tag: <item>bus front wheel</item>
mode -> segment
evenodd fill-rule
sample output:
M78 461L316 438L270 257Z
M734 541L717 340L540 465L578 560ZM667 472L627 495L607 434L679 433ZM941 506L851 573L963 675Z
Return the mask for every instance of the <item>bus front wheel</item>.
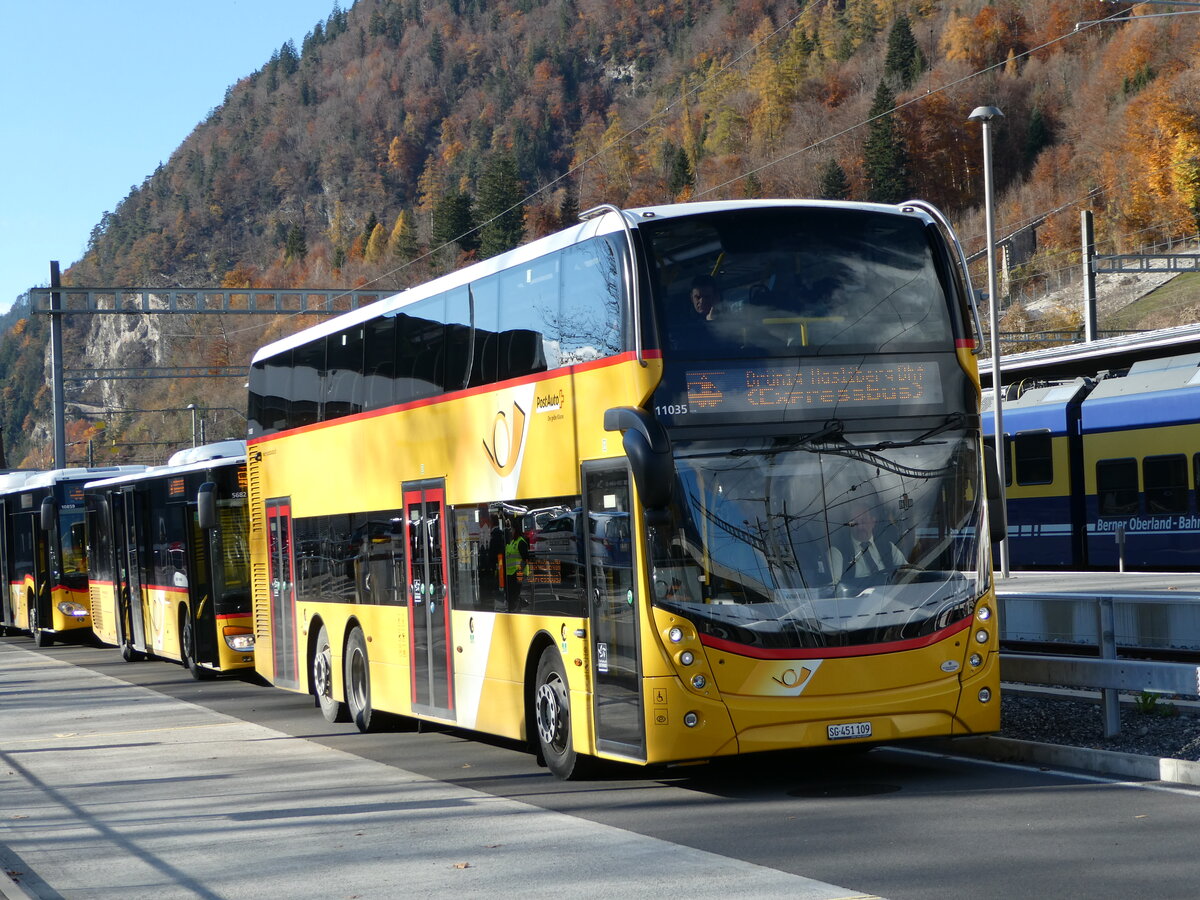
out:
M345 704L336 700L333 696L332 680L333 676L332 651L327 629L321 625L318 634L315 649L311 664L311 677L312 689L325 720L330 723L346 722L350 718Z
M212 670L201 665L196 657L194 627L190 617L185 610L181 617L182 621L181 628L181 649L182 661L194 680L200 681L213 679L216 673Z
M347 640L344 664L344 686L350 716L360 731L365 733L373 730L374 718L371 700L369 662L365 638L361 629L355 627Z
M570 701L567 680L560 653L556 647L550 645L544 649L538 664L534 700L534 714L541 754L547 766L556 777L567 781L582 774L581 759L572 746Z
M40 647L49 647L53 642L53 636L49 633L42 629L39 619L37 604L31 598L28 613L29 629L35 646Z

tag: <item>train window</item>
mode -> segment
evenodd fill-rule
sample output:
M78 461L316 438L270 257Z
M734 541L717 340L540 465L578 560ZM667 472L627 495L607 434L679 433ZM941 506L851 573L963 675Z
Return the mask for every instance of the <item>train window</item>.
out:
M1099 516L1113 516L1136 515L1138 511L1138 472L1137 461L1131 458L1121 459L1100 460L1096 463L1096 474Z
M1169 514L1186 512L1188 507L1188 480L1186 455L1181 454L1146 457L1143 461L1142 475L1148 514Z
M1015 474L1017 483L1021 485L1034 484L1050 484L1053 480L1053 467L1051 434L1047 431L1018 433L1013 440L1013 446L1015 453Z

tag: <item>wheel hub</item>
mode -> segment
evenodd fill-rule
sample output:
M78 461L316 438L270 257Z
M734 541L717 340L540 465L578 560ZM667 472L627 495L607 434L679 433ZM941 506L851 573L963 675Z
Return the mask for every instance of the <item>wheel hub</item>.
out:
M549 683L545 683L540 686L537 693L537 726L540 738L547 746L556 746L561 743L562 727L562 709L555 686Z

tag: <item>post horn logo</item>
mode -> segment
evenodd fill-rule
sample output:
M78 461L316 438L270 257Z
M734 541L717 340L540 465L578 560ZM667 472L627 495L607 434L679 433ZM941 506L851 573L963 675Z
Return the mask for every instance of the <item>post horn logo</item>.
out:
M495 472L502 477L511 474L515 468L524 436L526 412L514 401L511 416L511 422L503 411L498 411L493 422L490 446L486 437L482 443Z

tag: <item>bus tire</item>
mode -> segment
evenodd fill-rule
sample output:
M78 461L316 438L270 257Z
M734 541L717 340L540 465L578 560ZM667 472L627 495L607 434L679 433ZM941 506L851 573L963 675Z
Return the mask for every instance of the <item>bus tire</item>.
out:
M49 647L53 642L53 636L41 628L39 618L37 605L31 598L28 610L29 629L35 646L40 647Z
M200 665L196 658L194 649L195 645L195 638L194 627L189 614L185 610L181 617L181 649L182 661L195 681L211 680L215 675L214 671Z
M349 714L360 732L366 733L372 731L376 723L371 702L369 660L365 638L360 628L354 627L347 640L344 661L344 687Z
M333 695L332 682L332 651L327 629L322 625L319 630L310 666L310 676L313 694L324 718L328 723L338 723L350 721L350 717L346 704L335 699Z
M534 696L534 715L540 751L546 765L555 776L563 780L580 777L583 769L581 758L572 746L570 699L568 685L559 650L554 646L547 646L543 651L538 663Z

